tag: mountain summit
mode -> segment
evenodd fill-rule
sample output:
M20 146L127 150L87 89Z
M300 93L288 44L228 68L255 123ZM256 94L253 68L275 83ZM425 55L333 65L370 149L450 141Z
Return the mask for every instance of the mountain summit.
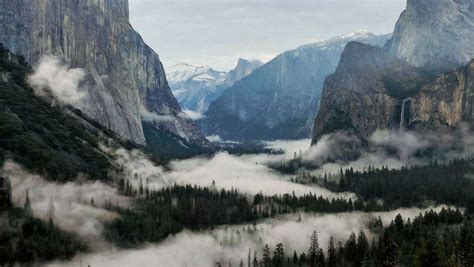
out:
M217 71L207 66L195 66L183 63L177 64L170 67L166 70L172 91L182 108L201 113L205 112L212 101L219 97L226 88L232 86L234 83L248 75L254 70L263 64L257 60L248 60L240 58L235 68L227 73L221 71Z

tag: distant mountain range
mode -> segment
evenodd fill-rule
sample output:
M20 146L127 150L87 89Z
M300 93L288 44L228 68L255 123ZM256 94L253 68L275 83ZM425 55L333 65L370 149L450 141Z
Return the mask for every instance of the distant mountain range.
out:
M226 139L246 140L267 139L292 139L309 137L314 119L317 114L322 86L326 76L334 72L338 63L342 52L346 44L351 41L358 41L383 46L391 35L377 35L364 31L357 31L350 34L342 36L323 42L307 45L282 53L229 88L209 106L204 119L199 122L200 126L207 135L218 135Z
M229 72L217 71L210 67L196 66L182 63L171 66L165 70L167 75L172 92L177 99L183 109L190 110L195 112L202 113L206 111L210 103L219 97L225 89L231 86L237 81L248 75L254 70L264 64L257 60L253 60L239 59L236 67Z

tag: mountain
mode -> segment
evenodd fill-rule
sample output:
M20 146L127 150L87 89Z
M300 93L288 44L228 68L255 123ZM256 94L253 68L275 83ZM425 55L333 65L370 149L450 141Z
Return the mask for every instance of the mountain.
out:
M170 67L166 70L167 74L173 94L184 109L193 110L191 111L201 112L206 109L209 103L210 102L206 99L215 92L216 87L224 81L226 76L225 72L217 71L209 67L198 66L194 66L182 63Z
M255 59L251 60L250 60L239 58L238 62L236 67L227 73L226 78L222 84L220 86L224 88L230 87L232 86L238 81L249 75L256 69L262 66L264 64L260 61Z
M313 144L317 142L323 135L341 131L349 132L364 140L369 138L373 132L379 129L411 129L421 131L459 128L463 123L474 127L474 61L457 69L439 74L434 74L422 68L413 67L402 59L396 58L383 49L359 43L349 43L344 51L339 65L336 72L328 77L325 83L323 91L320 110L315 122L313 132Z
M435 130L459 128L463 125L473 126L473 65L474 49L471 44L474 37L474 29L472 22L474 7L472 1L447 1L409 0L406 9L399 18L392 38L383 49L358 43L349 43L344 50L340 63L335 73L326 79L321 99L321 106L313 128L313 145L324 135L340 131L350 132L365 140L377 129L412 129L424 132Z
M401 15L397 23L394 31L392 40L387 44L389 51L394 55L405 60L414 66L423 67L428 67L434 69L448 70L468 63L474 56L474 36L473 32L474 24L474 2L470 0L408 0L406 9Z
M87 89L87 95L75 106L83 112L103 125L117 133L122 137L140 144L146 143L142 120L150 121L148 117L168 118L153 121L154 129L168 131L188 141L200 144L206 144L206 140L192 122L182 116L180 107L170 90L160 58L143 40L129 23L129 13L128 0L92 0L70 1L57 0L45 1L27 0L23 1L0 1L0 23L5 26L0 30L0 43L4 44L14 53L24 55L27 61L34 65L38 65L44 55L54 55L62 58L73 68L82 68L86 72L83 87Z
M204 132L208 135L218 135L226 139L291 139L308 137L318 109L318 105L323 82L326 76L334 72L345 44L350 41L357 40L378 45L383 45L389 37L388 35L377 35L363 31L357 31L353 33L326 41L304 46L281 54L229 88L215 101L210 106L205 114L205 118L199 122ZM311 114L309 120L307 114Z
M43 97L38 97L27 82L27 78L33 71L25 61L24 57L13 55L0 44L0 167L8 159L14 160L32 172L42 175L50 179L62 182L76 179L80 176L96 180L108 181L113 164L111 158L101 151L100 144L116 144L122 147L137 147L127 142L122 142L119 136L89 118L75 108L68 106L53 106Z
M182 63L171 66L167 70L167 75L173 93L182 107L185 109L201 113L206 111L210 103L220 96L225 89L231 86L237 81L250 74L255 69L262 65L261 61L253 60L239 59L237 66L228 73L215 70L209 67L197 66Z
M382 48L351 41L346 47L343 53L339 64L335 73L328 76L325 82L321 99L320 108L314 124L313 135L313 144L323 135L342 130L352 132L362 138L367 138L378 128L393 128L398 127L400 120L401 102L406 98L419 89L419 84L424 83L426 79L421 71L402 60L390 55Z

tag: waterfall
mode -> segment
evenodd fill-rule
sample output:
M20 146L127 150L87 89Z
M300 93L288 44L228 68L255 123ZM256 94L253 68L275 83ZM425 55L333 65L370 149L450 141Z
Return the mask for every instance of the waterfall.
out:
M400 120L400 129L404 129L406 122L405 124L405 119L406 103L410 100L407 98L403 100L401 109Z

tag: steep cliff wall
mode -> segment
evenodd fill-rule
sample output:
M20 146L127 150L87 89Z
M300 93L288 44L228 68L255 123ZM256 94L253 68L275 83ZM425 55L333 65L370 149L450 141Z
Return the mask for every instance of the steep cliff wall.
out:
M474 58L474 29L474 2L471 0L408 0L407 6L406 10L402 13L397 23L394 31L392 40L387 44L391 54L405 60L415 66L436 69L447 70L458 67L467 63Z
M140 36L129 24L128 0L20 0L16 1L0 0L0 42L3 43L15 53L24 55L29 63L37 64L42 56L51 54L63 57L74 67L84 68L86 72L88 95L78 107L88 115L123 137L141 144L145 143L140 111L144 109L162 115L171 116L169 120L154 123L157 128L162 128L177 134L186 139L204 143L204 139L193 125L180 116L181 110L169 88L162 65L158 56L151 48L146 45Z
M474 75L474 61L465 66L452 71L435 75L419 68L413 67L404 61L392 56L382 49L358 43L349 43L343 53L336 73L327 77L323 91L320 111L315 121L313 132L313 143L317 142L322 135L342 131L350 132L363 139L367 139L376 129L399 129L436 130L442 128L455 128L466 122L473 127Z
M403 99L413 94L424 80L422 73L416 68L403 61L391 56L381 48L360 43L352 42L347 45L341 57L340 63L335 73L327 77L324 86L321 99L320 109L313 128L313 142L317 141L322 135L341 130L350 131L362 138L366 138L377 129L391 128L399 126L401 104Z
M433 81L423 86L417 95L409 99L410 106L407 110L407 126L413 128L423 127L436 128L441 126L456 127L462 123L466 123L472 127L474 126L474 111L473 107L474 97L474 61L471 61L467 66L458 68L454 71L441 74Z

